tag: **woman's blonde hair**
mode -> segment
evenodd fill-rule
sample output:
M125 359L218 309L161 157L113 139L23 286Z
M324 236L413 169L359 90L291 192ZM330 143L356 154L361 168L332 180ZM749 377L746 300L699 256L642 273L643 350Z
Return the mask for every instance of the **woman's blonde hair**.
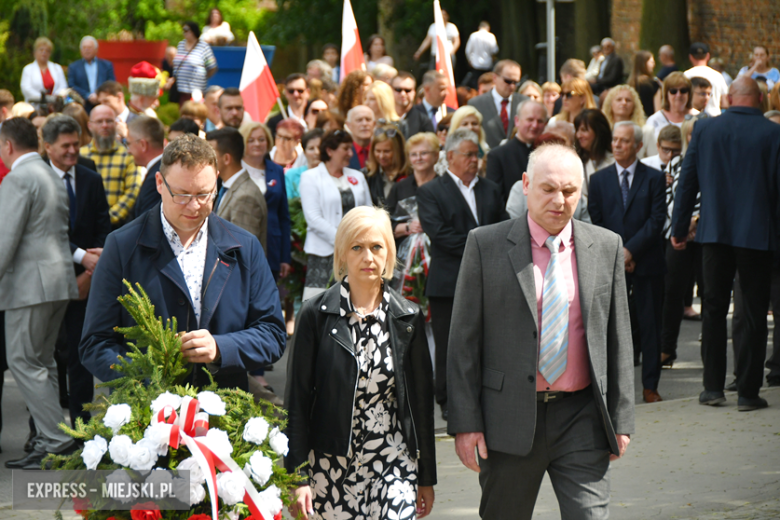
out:
M459 128L465 118L471 116L475 116L479 122L478 139L483 152L487 153L490 149L486 142L484 131L482 127L483 116L476 108L470 105L466 105L457 109L452 115L448 132L448 137L453 132Z
M190 100L183 103L180 113L181 117L200 120L201 124L205 124L205 122L208 118L208 110L205 104Z
M426 144L431 151L438 153L441 146L441 142L436 134L432 132L420 132L410 137L406 143L406 154L409 154L412 147L422 144Z
M698 118L694 117L693 118L687 119L683 122L680 129L681 135L682 146L681 151L681 156L684 156L687 150L688 146L688 138L692 133L695 124Z
M583 96L585 100L585 103L582 109L593 109L597 108L590 85L586 80L575 77L566 81L562 85L561 92L568 91L574 94ZM562 108L558 115L558 120L569 121L569 112L564 108Z
M614 100L621 91L626 91L630 92L634 104L634 108L631 115L630 121L642 127L646 124L646 115L640 98L636 90L628 84L618 85L610 89L604 101L602 110L608 121L611 127L614 127L614 122L612 108L611 106Z
M269 128L265 124L257 122L253 122L242 125L239 129L239 132L243 138L245 150L246 150L248 140L250 135L258 128L262 128L265 134L268 148L267 153L271 153L270 152L274 145L273 137Z
M686 106L687 109L691 109L692 105L693 90L691 80L682 73L677 71L669 74L663 81L662 98L662 110L670 110L670 104L668 96L670 88L688 88L688 100Z
M347 274L346 256L350 246L357 238L361 234L369 230L378 230L383 237L387 251L387 258L382 277L387 280L392 280L396 261L396 247L389 215L384 209L370 206L360 206L352 209L344 216L339 224L335 237L333 261L333 273L336 280L341 281Z
M541 86L542 92L543 94L549 91L551 91L560 94L561 92L561 86L554 82L548 82L550 81L543 83Z
M45 45L49 47L50 52L54 50L54 46L52 42L49 38L43 36L38 38L34 41L33 49L35 53L41 45Z
M366 94L371 93L374 95L382 115L381 117L388 121L399 121L400 119L395 109L395 102L392 88L388 84L381 81L375 81L368 89Z

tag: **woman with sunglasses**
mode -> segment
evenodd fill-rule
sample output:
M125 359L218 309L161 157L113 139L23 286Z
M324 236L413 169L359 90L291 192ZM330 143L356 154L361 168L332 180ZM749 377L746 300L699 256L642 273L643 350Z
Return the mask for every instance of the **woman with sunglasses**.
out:
M379 118L370 146L368 158L363 172L366 176L373 204L380 207L386 207L386 199L395 183L399 180L405 178L408 173L408 164L405 152L405 140L397 124L389 122Z
M654 137L651 143L655 143L662 128L669 125L673 125L680 128L688 115L695 115L699 112L692 108L692 83L682 72L673 72L666 77L663 83L662 96L662 108L647 120L647 125L652 127L654 131ZM651 155L657 152L648 149L647 153Z
M590 85L586 80L579 78L571 78L563 83L561 88L562 108L559 114L554 117L553 120L560 121L565 121L573 124L575 119L582 110L597 108Z
M275 146L271 149L270 154L271 160L282 167L285 172L290 169L299 167L306 164L306 159L300 144L304 129L300 123L292 118L288 118L283 120L277 124L276 131Z
M321 99L315 99L309 102L305 110L304 117L308 129L313 129L317 127L317 120L320 113L329 111L327 103Z

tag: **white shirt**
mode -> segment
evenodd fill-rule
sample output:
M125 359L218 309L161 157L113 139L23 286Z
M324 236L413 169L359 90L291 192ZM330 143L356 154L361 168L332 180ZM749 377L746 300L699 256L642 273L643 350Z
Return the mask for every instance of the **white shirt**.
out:
M58 175L60 179L67 183L70 183L72 189L75 195L76 191L75 166L71 167L68 171L70 175L70 179L66 182L64 178L66 171L61 170L52 163L51 162L51 166L54 172ZM81 264L86 253L85 249L77 248L72 255L74 263Z
M232 184L234 184L239 177L245 172L246 172L246 169L242 168L241 170L236 173L227 180L222 183L222 187L226 189L227 190L231 188Z
M454 39L459 36L459 32L456 26L452 23L448 22L445 28L446 36L445 47L449 54L451 55ZM436 37L436 26L433 22L429 27L427 35L434 39L431 45L431 54L436 57L437 54L437 47L435 39Z
M119 122L126 123L128 117L130 113L128 108L129 107L125 106L123 111L118 115L116 119L118 123Z
M728 87L722 75L722 74L707 66L697 66L688 70L684 73L689 79L693 77L701 77L706 79L712 84L712 94L704 111L711 116L717 116L721 114L721 96L726 96L728 92Z
M479 221L477 211L477 207L474 189L479 180L478 176L475 177L468 187L465 185L460 178L453 174L450 170L446 170L456 184L462 195L470 208L476 222L479 226Z
M499 49L495 35L485 29L480 29L470 35L465 49L467 60L472 67L479 70L487 70L492 68L493 55L498 53Z
M197 326L200 326L202 287L205 267L208 238L208 216L204 221L200 229L188 248L185 249L178 235L166 218L161 205L161 216L163 231L184 276L185 282L189 291ZM189 330L195 330L192 326Z
M147 172L151 167L151 166L162 159L162 155L164 154L161 154L159 155L147 163L146 168Z
M11 166L10 170L13 171L14 167L21 162L26 159L33 156L34 155L39 155L38 152L29 152L25 154L24 154L17 158Z
M241 164L248 173L250 177L255 183L263 194L264 196L268 188L267 187L265 175L265 170L252 167L243 160L242 159Z
M422 103L425 108L426 112L429 119L431 118L431 113L432 109L436 108L435 117L437 125L443 117L445 117L446 113L443 113L442 107L434 107L428 103L424 97ZM436 125L434 125L434 130L436 130ZM443 110L446 111L446 109Z
M501 97L501 95L497 93L495 88L490 90L496 109L497 113L500 117L501 112L501 108L502 102L505 98ZM512 96L507 98L507 107L506 105L507 114L510 120L512 119L511 109L512 103Z
M623 172L626 171L628 172L628 181L629 189L631 187L638 162L636 159L629 167L624 169L623 167L616 163L615 164L617 170L618 178L618 184L622 187Z
M651 156L641 159L642 163L652 168L662 171L664 170L666 165L661 164L660 155L656 154L656 155Z
M147 174L152 165L162 158L162 154L160 154L160 155L148 162L146 166L145 167L139 166L137 168L142 178L142 183L144 179L145 180Z

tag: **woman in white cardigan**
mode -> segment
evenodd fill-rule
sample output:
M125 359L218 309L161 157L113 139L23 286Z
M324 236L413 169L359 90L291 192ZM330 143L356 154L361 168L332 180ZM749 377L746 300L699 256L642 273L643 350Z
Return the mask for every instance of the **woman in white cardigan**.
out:
M368 185L362 173L347 167L353 154L353 145L351 135L341 130L327 133L322 139L320 146L320 156L323 163L302 173L299 185L302 207L307 225L307 233L303 251L308 255L306 278L302 300L304 301L324 291L332 284L333 258L336 231L343 216L351 209L358 206L372 206Z
M35 61L25 66L22 73L20 87L26 102L39 102L43 91L50 95L56 95L68 88L67 80L61 66L48 60L54 47L52 43L47 37L40 37L34 41L34 55Z

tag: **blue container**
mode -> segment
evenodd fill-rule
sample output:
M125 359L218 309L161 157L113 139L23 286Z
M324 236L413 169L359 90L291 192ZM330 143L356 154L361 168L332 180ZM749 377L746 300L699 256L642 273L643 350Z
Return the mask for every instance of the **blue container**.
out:
M208 86L217 85L224 88L233 87L238 88L239 86L246 53L246 47L211 47L217 62L218 68L218 72L207 81ZM275 51L275 46L271 46L261 45L261 49L270 68L272 64Z

